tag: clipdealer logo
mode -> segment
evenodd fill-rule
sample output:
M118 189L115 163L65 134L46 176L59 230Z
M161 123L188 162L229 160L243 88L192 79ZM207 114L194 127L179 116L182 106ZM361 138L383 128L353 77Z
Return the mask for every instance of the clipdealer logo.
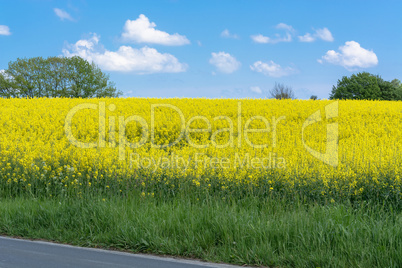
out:
M316 151L307 145L304 138L304 132L305 128L315 123L322 121L322 118L320 110L318 110L307 118L302 127L302 139L303 145L308 152L316 158L333 167L337 167L339 163L338 148L339 135L338 124L337 122L333 123L328 123L326 131L326 149L325 153L323 153ZM325 112L327 120L338 117L339 111L339 107L338 100L332 103L325 106Z
M191 117L187 121L182 111L176 106L169 104L151 104L150 115L150 129L146 120L142 116L134 115L128 117L122 116L118 116L118 122L119 130L116 136L116 116L108 116L108 120L109 130L108 129L109 143L106 142L106 109L111 112L115 111L117 105L111 104L106 107L106 102L99 102L99 104L93 103L85 103L79 104L72 108L68 113L65 120L64 128L66 136L70 143L79 148L94 148L115 147L118 140L119 160L125 160L127 147L134 149L139 148L147 143L150 136L150 143L152 148L162 149L174 146L184 138L189 145L198 149L206 148L210 146L221 149L229 147L235 147L235 137L237 137L237 147L241 148L243 136L246 144L254 149L267 148L269 144L254 144L249 138L249 134L256 133L263 133L271 136L271 144L274 149L277 143L277 127L280 122L285 120L285 116L276 117L274 116L269 120L262 116L253 116L242 122L241 102L238 102L237 113L237 134L235 131L233 120L227 116L217 116L211 119L211 120L204 116L199 115ZM161 108L170 109L179 115L180 119L180 132L177 138L173 141L166 144L155 144L155 113L157 108ZM80 111L86 109L97 110L98 114L98 141L88 142L79 141L73 134L73 126L72 122L75 115ZM141 136L139 141L135 143L130 142L126 136L126 126L131 122L135 122L141 126ZM211 137L207 144L197 144L192 141L190 137L190 133L211 133ZM228 123L228 127L218 129L213 132L211 121L215 121L223 120ZM217 136L223 132L229 133L229 140L224 144L219 144L216 140ZM205 122L206 128L192 128L191 124L197 120ZM259 121L263 123L264 128L255 129L250 127L253 121Z
M151 113L150 130L147 122L143 117L136 115L126 116L118 116L118 122L119 130L116 136L116 116L108 116L106 119L106 109L111 112L115 111L116 105L110 103L107 107L105 102L99 102L99 104L93 103L85 103L79 104L72 108L68 113L65 120L64 130L67 138L71 144L79 148L93 148L116 147L118 140L119 160L125 160L127 146L134 149L142 147L150 139L151 147L161 149L174 146L184 137L189 145L195 148L206 148L211 145L217 148L235 147L234 136L237 136L237 147L242 147L242 135L246 144L255 149L264 148L268 147L268 144L255 144L251 142L248 135L251 133L263 133L271 136L271 146L275 149L277 142L277 126L287 118L284 116L274 117L270 120L262 116L253 116L247 119L243 126L242 119L242 115L241 102L238 102L237 113L237 135L234 131L234 124L231 118L227 116L218 116L212 119L212 121L221 120L227 121L229 127L219 129L214 132L212 130L211 121L207 117L198 115L190 118L186 123L185 117L181 110L176 106L169 104L151 104ZM322 121L321 111L319 110L307 117L302 126L302 142L305 149L312 155L319 160L329 165L334 167L338 166L338 123L328 123L326 137L326 152L322 153L313 149L306 144L304 136L305 129L312 124ZM178 114L180 118L180 132L178 136L174 141L167 144L155 144L155 108L165 108L170 109ZM87 109L97 110L98 114L98 141L88 142L79 141L73 134L72 121L77 112ZM127 140L126 133L126 126L131 122L135 122L141 126L141 136L138 142L134 143ZM210 131L211 137L208 144L195 144L190 137L190 133L205 133ZM325 112L327 120L338 117L338 101L325 105ZM223 144L218 144L215 140L216 136L223 132L229 133L229 139L227 143ZM196 120L203 121L207 127L198 129L189 127ZM265 127L257 129L249 128L252 121L261 121ZM109 142L106 141L106 120L108 119L109 128L108 132Z

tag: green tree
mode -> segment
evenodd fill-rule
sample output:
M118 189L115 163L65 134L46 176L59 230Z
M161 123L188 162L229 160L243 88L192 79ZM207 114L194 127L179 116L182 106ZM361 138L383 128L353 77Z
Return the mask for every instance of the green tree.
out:
M384 100L397 100L398 98L397 94L397 90L391 82L385 81L383 79L379 78L378 83L380 88L381 94L381 99Z
M332 87L332 91L330 95L330 99L338 99L379 100L394 100L398 99L398 94L393 82L389 82L382 79L380 76L371 74L367 72L360 72L362 73L354 74L349 77L344 76L341 80L338 80L337 85Z
M11 88L10 79L9 79L7 74L6 71L0 71L0 96L7 97L11 97L13 93L13 89Z
M65 57L50 57L45 59L40 57L25 59L18 59L14 62L10 62L7 69L2 73L0 73L0 96L5 97L69 97L73 98L112 97L118 97L122 93L117 91L113 82L109 81L109 76L105 74L93 63L92 64L81 58L76 56L71 58Z
M391 83L395 88L396 92L397 100L402 100L402 84L400 80L396 79L395 79L391 81Z
M402 87L401 81L398 79L393 79L391 82L392 85L396 88Z

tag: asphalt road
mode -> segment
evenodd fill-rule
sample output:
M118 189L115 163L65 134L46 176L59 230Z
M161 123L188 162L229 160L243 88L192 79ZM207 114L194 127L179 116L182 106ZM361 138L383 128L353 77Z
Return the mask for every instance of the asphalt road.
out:
M34 241L10 238L0 236L0 267L46 268L55 267L61 268L70 267L105 267L109 268L113 267L120 268L126 267L145 268L172 268L176 267L181 268L187 267L192 268L221 267L221 268L238 267L229 265L221 264L206 263L198 261L159 257L141 254L133 254L121 252L97 249L85 248L39 241Z

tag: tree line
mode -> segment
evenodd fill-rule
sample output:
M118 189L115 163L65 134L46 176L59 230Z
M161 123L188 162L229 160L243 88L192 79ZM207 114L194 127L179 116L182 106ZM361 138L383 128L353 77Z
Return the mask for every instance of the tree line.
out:
M344 76L337 81L337 86L334 85L330 94L329 99L333 100L338 99L372 100L384 100L393 101L402 100L402 84L400 80L394 79L391 81L386 81L378 75L374 75L367 72L361 72L356 74L352 74L350 77ZM276 82L275 85L269 92L269 97L277 99L292 99L296 97L292 88ZM316 101L317 95L313 95L309 98Z
M72 57L51 57L45 58L39 57L19 59L8 64L8 68L0 73L0 97L17 98L23 98L46 97L53 98L57 97L74 98L113 97L117 97L123 93L116 90L114 83L109 80L109 76L103 73L100 68L93 63L92 64L78 56Z
M24 98L45 97L54 98L58 97L73 98L84 98L117 97L123 93L116 89L115 84L109 80L109 76L101 71L99 67L77 56L72 57L51 57L45 58L39 57L19 59L8 64L8 68L0 72L0 97L15 98ZM400 80L396 79L387 82L378 75L374 75L367 72L360 72L349 77L345 76L338 80L336 86L334 85L329 97L331 99L381 100L402 100L402 84ZM269 91L269 97L279 99L292 99L296 97L292 88L283 84L275 83L273 89ZM317 100L317 96L312 95L310 99Z

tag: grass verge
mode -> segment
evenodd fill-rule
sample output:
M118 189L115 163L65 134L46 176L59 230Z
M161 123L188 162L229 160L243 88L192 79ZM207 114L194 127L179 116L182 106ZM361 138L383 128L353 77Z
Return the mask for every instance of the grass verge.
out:
M23 197L0 199L0 234L37 239L43 239L89 247L115 248L135 252L153 253L196 258L209 261L260 266L287 267L402 267L402 213L384 205L362 203L358 206L338 203L327 205L292 203L277 198L263 200L250 197L235 201L211 198L196 202L192 199L180 197L167 200L144 198L133 199L116 197L107 199L40 199Z

